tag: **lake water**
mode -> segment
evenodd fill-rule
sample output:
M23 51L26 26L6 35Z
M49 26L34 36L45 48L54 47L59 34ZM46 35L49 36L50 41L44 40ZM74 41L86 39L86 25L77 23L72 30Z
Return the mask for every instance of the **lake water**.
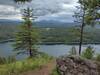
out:
M78 47L80 46L76 45L39 45L38 48L39 51L47 53L48 55L56 57L70 53L69 52L69 49L70 51L73 46L75 46L78 51ZM15 52L11 50L13 50L12 43L10 42L6 43L0 43L0 56L4 57L8 56L15 55ZM100 53L100 45L91 45L89 46L92 46L96 53ZM22 59L27 57L27 55L19 55L15 58L20 59ZM83 45L82 48L82 50L86 49L89 45L85 45Z

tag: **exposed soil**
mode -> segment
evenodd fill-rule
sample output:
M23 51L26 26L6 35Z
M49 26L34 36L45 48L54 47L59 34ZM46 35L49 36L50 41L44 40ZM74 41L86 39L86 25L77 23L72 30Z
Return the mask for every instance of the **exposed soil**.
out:
M53 61L52 61L45 65L40 68L33 71L24 72L24 73L20 75L50 75L51 74L53 69L54 69L56 65L55 66L56 63L54 59Z

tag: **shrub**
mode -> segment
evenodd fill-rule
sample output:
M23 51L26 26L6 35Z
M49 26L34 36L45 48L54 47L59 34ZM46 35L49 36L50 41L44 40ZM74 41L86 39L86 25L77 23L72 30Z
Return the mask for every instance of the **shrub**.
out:
M0 64L4 64L6 61L7 60L3 57L0 57Z
M8 56L10 57L0 57L0 64L4 64L11 63L16 61L16 58L12 56Z
M51 75L60 75L57 71L57 69L55 68L52 73Z
M75 47L71 47L73 48L69 51L69 55L77 55L77 51Z
M84 52L83 50L82 56L83 58L92 59L94 55L95 52L94 51L92 47L90 46L88 47L87 48Z
M99 53L96 57L96 60L100 62L100 55Z

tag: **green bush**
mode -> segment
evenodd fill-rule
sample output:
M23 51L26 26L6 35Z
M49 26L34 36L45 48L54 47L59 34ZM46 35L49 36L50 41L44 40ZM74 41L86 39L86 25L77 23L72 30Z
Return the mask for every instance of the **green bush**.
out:
M82 57L88 59L92 59L94 57L94 53L95 53L92 47L90 45L84 52L83 50Z
M51 75L60 75L57 71L57 69L55 68L52 73Z
M4 64L6 61L7 60L3 57L0 57L0 64Z
M16 58L12 56L8 56L10 57L0 57L0 64L4 64L11 63L16 61Z

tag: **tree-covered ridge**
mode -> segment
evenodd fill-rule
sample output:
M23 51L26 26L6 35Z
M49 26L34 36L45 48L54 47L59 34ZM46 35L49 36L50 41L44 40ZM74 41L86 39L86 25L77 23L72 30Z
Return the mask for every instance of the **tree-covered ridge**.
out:
M11 25L0 25L0 40L7 40L13 38L14 38L14 32L18 31L14 29L17 29L17 26Z
M41 38L41 42L45 42L43 43L48 42L79 42L79 38L80 32L78 31L80 31L79 27L70 27L66 28L36 28L34 29L38 29L40 33ZM15 36L14 37L15 33L13 33L18 31L18 27L15 25L0 25L0 35L3 35L1 36L0 37L1 38L0 41L4 40L13 39ZM91 42L89 43L94 42L100 42L99 37L100 39L100 32L99 34L100 30L100 29L99 29L92 27L87 27L85 28L84 37L84 42L89 42L87 43Z

